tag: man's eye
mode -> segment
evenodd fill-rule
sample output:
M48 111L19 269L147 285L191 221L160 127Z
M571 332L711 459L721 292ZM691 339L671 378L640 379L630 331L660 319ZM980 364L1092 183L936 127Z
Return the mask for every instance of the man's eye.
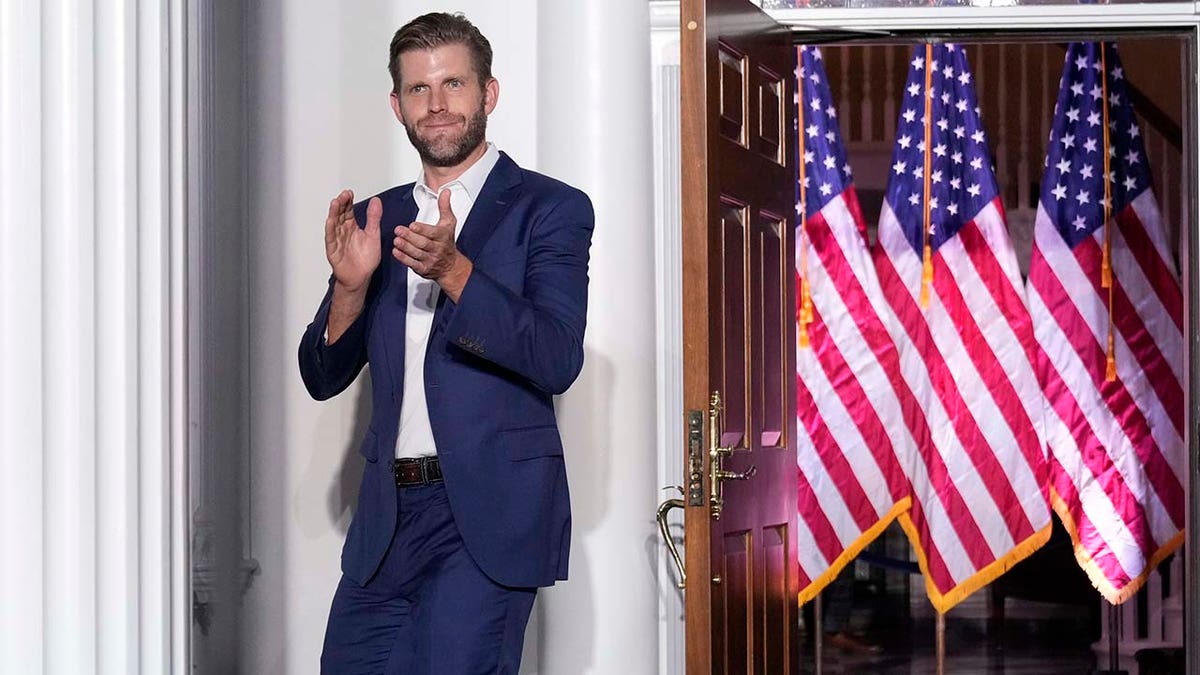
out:
M452 88L458 88L462 86L461 80L455 79L451 79L448 84Z
M415 85L409 90L413 93L422 93L426 89L426 85Z

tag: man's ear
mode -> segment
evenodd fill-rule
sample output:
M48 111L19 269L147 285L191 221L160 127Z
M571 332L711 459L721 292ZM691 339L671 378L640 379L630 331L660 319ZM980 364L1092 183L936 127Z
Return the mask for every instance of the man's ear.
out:
M484 85L484 102L485 114L490 115L495 108L497 104L499 96L499 85L498 80L494 78L490 78Z
M397 93L394 91L390 93L389 99L391 107L397 120L403 125L404 121L399 99Z

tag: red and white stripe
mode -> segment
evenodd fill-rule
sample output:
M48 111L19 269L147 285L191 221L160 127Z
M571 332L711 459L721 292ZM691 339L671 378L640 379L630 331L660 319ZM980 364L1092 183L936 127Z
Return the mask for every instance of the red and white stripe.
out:
M904 522L925 574L927 590L935 607L942 613L1033 551L1049 536L1046 452L1041 437L1043 418L1041 396L1033 367L1035 353L1032 328L1015 256L998 199L989 204L932 254L933 276L927 309L919 307L923 261L908 241L890 206L884 203L875 260L884 297L902 329L895 334L904 377L919 402L930 436L907 467L913 491L911 514Z
M1052 458L1051 474L1056 510L1074 536L1077 556L1097 588L1111 602L1120 603L1137 590L1152 567L1182 543L1186 504L1185 479L1182 302L1180 285L1152 191L1146 190L1116 215L1111 227L1116 381L1104 381L1109 324L1109 291L1100 283L1104 234L1102 227L1072 250L1060 235L1044 209L1038 209L1028 288L1038 347L1038 368L1046 395L1047 440Z
M797 348L797 410L799 425L799 522L800 602L811 599L892 520L907 508L909 488L904 469L915 449L914 435L904 420L919 419L916 400L900 375L900 359L885 321L879 285L862 228L862 220L854 188L850 186L806 222L807 236L798 241L796 266L799 274L802 247L807 247L806 269L811 290L813 321L807 325L811 346ZM929 431L918 426L917 435L927 437Z

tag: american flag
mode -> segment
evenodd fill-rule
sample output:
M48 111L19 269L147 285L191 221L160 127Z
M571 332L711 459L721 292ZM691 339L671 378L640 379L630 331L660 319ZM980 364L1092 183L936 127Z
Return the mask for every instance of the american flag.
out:
M1046 396L1046 436L1051 455L1053 505L1075 541L1076 556L1100 592L1113 604L1131 597L1157 563L1182 543L1186 502L1185 481L1182 297L1177 272L1153 193L1145 152L1115 46L1074 42L1067 53L1051 136L1035 229L1028 292L1037 337L1037 367ZM1103 284L1106 235L1110 239L1112 291ZM1105 148L1112 219L1106 228ZM1115 364L1114 379L1106 376L1109 353Z
M1009 235L965 52L951 44L915 47L900 117L890 177L874 255L883 293L903 328L896 336L904 376L919 401L924 418L908 422L911 429L927 429L928 439L919 445L918 459L908 464L913 497L910 515L901 520L916 549L931 602L943 613L1040 546L1049 537L1048 473L1042 435L1042 398L1034 372L1035 345L1022 282ZM924 227L926 185L929 191L930 227ZM927 74L930 112L926 125Z
M908 484L902 463L916 451L913 439L905 427L903 405L916 403L899 374L899 358L889 331L881 317L882 295L867 244L866 232L836 118L836 112L818 48L800 47L798 57L798 115L804 171L796 205L805 221L797 240L797 288L805 281L810 302L806 309L803 293L798 294L797 314L808 343L797 347L797 414L798 418L800 603L812 598L890 522L908 507Z

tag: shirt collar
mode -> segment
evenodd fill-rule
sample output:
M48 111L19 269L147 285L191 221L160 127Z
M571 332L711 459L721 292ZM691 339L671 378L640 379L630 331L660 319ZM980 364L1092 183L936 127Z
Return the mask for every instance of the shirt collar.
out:
M443 189L457 184L463 188L470 200L475 200L499 158L499 152L494 143L488 142L485 152L476 162L469 167L457 178L444 185ZM438 193L429 188L424 179L424 170L419 173L413 189L414 198L423 194L436 199Z

